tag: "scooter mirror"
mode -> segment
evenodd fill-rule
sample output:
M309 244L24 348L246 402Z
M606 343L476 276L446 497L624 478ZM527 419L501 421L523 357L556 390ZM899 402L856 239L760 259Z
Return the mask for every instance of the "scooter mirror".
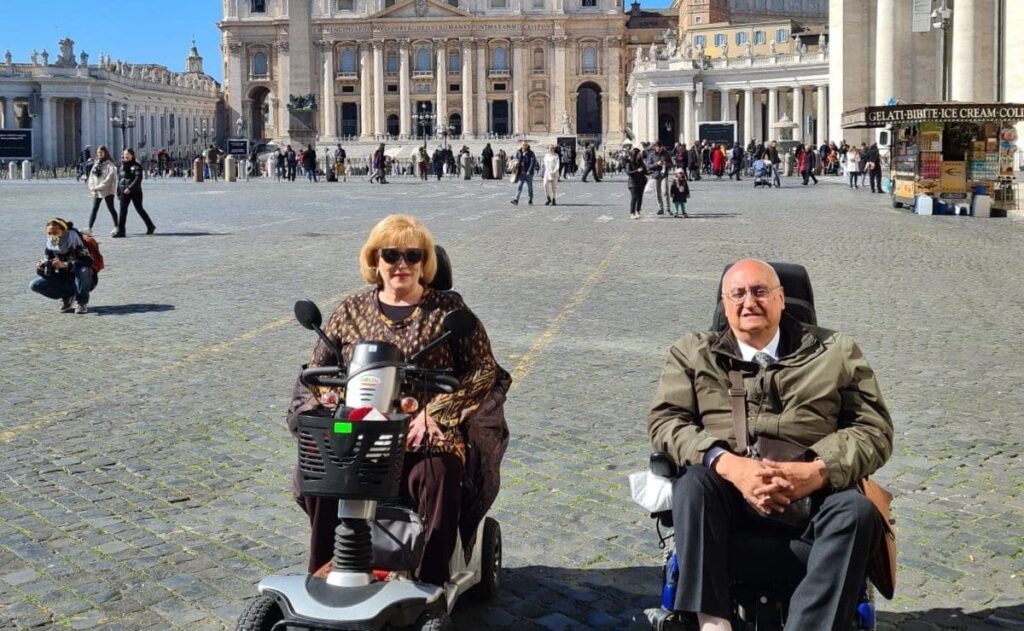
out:
M442 324L444 330L456 339L466 337L474 331L477 325L477 319L468 309L458 309L447 314L444 318Z
M303 327L311 330L315 330L322 325L322 315L315 303L308 300L300 300L295 303L294 308L294 313L297 320Z

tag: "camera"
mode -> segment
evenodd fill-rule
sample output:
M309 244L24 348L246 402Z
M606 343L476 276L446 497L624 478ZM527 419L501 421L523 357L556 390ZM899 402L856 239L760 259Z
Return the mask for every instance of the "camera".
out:
M57 272L53 265L53 261L50 259L42 259L37 265L37 274L45 278L48 278L52 276Z

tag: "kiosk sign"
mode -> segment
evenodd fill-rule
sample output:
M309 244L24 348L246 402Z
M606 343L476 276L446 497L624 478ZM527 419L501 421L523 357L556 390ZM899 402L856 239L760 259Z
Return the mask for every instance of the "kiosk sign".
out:
M864 127L884 127L890 124L913 124L927 121L936 122L978 122L1001 121L1024 121L1024 104L1012 103L942 103L940 104L925 104L867 107L844 113L842 123L843 128Z
M0 160L32 160L32 129L8 129L6 130L0 130Z
M244 157L248 156L249 150L249 141L246 139L227 139L227 153L230 155L240 157Z

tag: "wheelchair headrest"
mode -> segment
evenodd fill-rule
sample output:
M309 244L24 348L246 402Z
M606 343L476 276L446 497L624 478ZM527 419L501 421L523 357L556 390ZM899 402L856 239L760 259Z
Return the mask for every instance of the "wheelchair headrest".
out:
M812 286L806 268L798 264L775 262L769 262L778 275L785 295L785 313L799 321L808 324L817 325ZM730 269L731 264L724 268L716 293L717 299L712 322L712 331L722 331L729 325L723 309L721 297L722 289L722 281L726 272Z
M433 280L429 285L431 288L439 291L450 291L453 286L453 280L451 264L449 257L443 247L435 244L435 254L437 261L437 269Z

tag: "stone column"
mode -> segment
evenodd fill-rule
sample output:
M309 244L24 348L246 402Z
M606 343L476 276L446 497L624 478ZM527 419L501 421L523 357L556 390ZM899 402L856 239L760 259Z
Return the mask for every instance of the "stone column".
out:
M372 42L373 50L373 92L374 126L373 133L376 135L383 135L387 133L385 118L384 101L384 61L383 63L384 42L376 40Z
M691 144L695 141L696 133L694 111L694 93L691 89L683 92L683 121L682 126L683 142Z
M244 52L243 45L239 42L229 42L227 46L228 98L228 118L232 126L243 112L242 100L245 94L247 85L247 76L243 74L243 58Z
M11 95L4 99L4 129L15 129L17 125L15 118L14 103L14 99Z
M336 138L338 133L335 91L335 54L333 41L321 41L320 46L323 59L323 96L321 105L323 118L323 136L330 138Z
M476 132L474 104L473 75L472 71L473 55L473 42L471 38L461 39L461 77L462 105L462 118L463 136L467 138L476 138Z
M731 92L730 90L722 89L721 94L720 121L726 121L731 120L733 115Z
M447 58L446 40L442 39L434 39L436 50L436 75L435 79L436 91L436 117L435 134L448 127L447 78Z
M896 34L895 30L896 14L896 0L877 0L877 10L875 24L875 65L874 104L882 104L895 95Z
M975 76L982 70L976 66L976 38L985 36L979 33L978 4L983 0L972 0L968 2L957 0L952 15L952 40L950 62L950 100L955 101L970 102L978 99L975 89Z
M563 36L557 36L553 38L554 50L554 61L550 75L552 79L552 112L551 129L561 135L561 127L563 116L566 111L566 71L567 67L566 58L568 38ZM633 113L635 119L637 114Z
M371 97L372 91L371 80L375 80L372 71L372 46L365 42L359 44L360 58L360 101L359 105L360 119L360 141L371 141L373 134Z
M777 131L771 126L778 121L778 88L769 88L768 93L768 138L765 140L776 140Z
M81 146L92 145L92 155L95 156L95 150L98 145L97 138L94 137L95 109L95 101L91 97L87 96L80 100L81 106Z
M477 92L476 96L477 110L477 116L476 127L478 136L483 136L490 131L488 108L487 89L487 66L488 50L486 41L477 42L477 53L476 57L477 65L476 77L477 81Z
M528 130L528 118L527 114L528 106L528 70L526 50L526 41L522 38L516 38L513 42L512 84L513 88L513 134L525 134Z
M827 85L821 85L817 87L817 126L816 143L819 147L828 142L828 120Z
M42 106L42 160L44 165L51 166L56 158L56 120L55 115L56 109L53 97L44 96L41 98Z
M605 111L607 135L606 144L610 141L617 142L623 138L623 113L624 91L622 83L621 64L621 52L622 40L618 37L610 37L605 39L605 71L607 78L607 84L608 106Z
M399 59L400 123L400 136L403 138L409 138L411 134L411 74L409 59L409 40L399 40Z
M280 97L278 101L278 125L276 130L280 140L288 137L290 126L290 113L287 107L290 99L290 78L291 74L290 53L290 44L288 40L276 42L276 47L278 54L278 66L280 70L280 79L277 83L280 87Z
M802 142L804 141L803 122L803 94L802 87L798 86L792 90L793 112L792 119L796 125L793 130L793 139Z
M658 100L659 96L657 92L651 92L648 96L648 100L647 104L648 108L646 119L647 119L646 127L648 134L647 140L653 143L657 141L660 133L658 111Z
M754 137L754 124L753 109L754 105L753 92L753 88L746 88L744 91L744 101L743 105L744 111L744 127L742 139L743 146L746 147Z

